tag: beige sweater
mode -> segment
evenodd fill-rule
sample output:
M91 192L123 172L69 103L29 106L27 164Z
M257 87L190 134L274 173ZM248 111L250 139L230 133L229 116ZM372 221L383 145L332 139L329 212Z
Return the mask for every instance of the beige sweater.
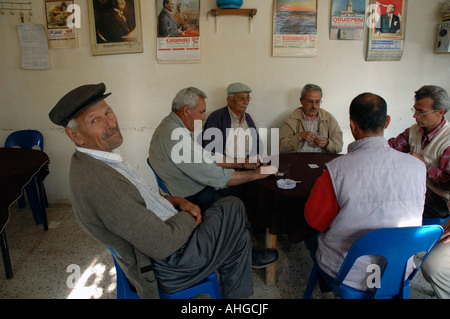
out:
M302 108L298 108L291 113L291 114L285 121L282 126L280 132L280 139L279 143L281 153L294 152L300 152L304 142L299 138L297 133L305 131L305 121L302 114ZM343 134L336 119L334 118L332 114L320 108L319 113L320 120L319 123L319 133L324 137L329 139L328 145L323 150L324 152L331 153L339 153L342 151L343 141Z

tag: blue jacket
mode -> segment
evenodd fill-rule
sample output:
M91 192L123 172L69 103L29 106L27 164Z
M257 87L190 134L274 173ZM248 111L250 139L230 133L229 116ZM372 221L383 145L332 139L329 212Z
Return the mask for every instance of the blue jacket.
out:
M231 128L231 118L228 109L228 105L211 113L205 123L203 131L204 132L209 128L218 128L222 132L223 140L223 155L226 155L225 152L226 147L225 147L228 135L227 128ZM263 151L263 147L260 148L259 142L260 138L255 124L251 116L247 113L245 113L245 118L247 122L249 128L254 128L256 132L256 138L253 139L254 142L252 148L252 154L254 154L254 148L256 147L257 154L262 155ZM203 139L201 144L202 144L204 148L213 141L209 140L205 140Z

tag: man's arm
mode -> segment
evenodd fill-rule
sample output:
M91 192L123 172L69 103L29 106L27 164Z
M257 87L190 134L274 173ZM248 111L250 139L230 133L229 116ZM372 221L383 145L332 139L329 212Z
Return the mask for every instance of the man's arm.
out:
M280 131L279 144L280 152L282 153L293 152L300 148L303 143L304 143L300 137L299 132L296 132L291 123L292 120L288 119L283 124Z
M431 166L427 171L427 180L437 187L438 187L444 190L450 190L450 147L447 147L443 153L439 161L439 166ZM421 160L426 166L431 163L426 162L423 157L416 153L411 150L411 155L412 155Z
M328 130L329 134L328 135L328 143L323 147L326 152L331 153L339 153L342 151L343 143L343 134L337 121L334 117L330 115L330 119L329 123L330 123Z
M329 172L326 170L317 180L312 190L309 198L305 206L304 214L306 220L310 226L324 233L329 227L339 212L339 208Z
M243 184L251 181L264 179L271 175L276 174L276 170L275 168L264 165L265 166L260 166L258 169L249 171L235 171L231 176L227 184L227 186L233 186ZM262 174L260 169L264 167L269 170L271 170L271 174Z
M400 134L396 137L388 140L388 144L394 149L401 152L408 153L410 152L409 137L409 128L404 131L404 132Z

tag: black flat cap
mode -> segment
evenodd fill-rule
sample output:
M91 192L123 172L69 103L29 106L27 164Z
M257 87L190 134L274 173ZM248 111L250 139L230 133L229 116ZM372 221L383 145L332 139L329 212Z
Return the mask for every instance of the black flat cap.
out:
M50 120L54 123L61 126L66 127L69 121L79 113L87 108L108 97L111 93L105 94L106 88L104 83L97 84L83 85L73 90L64 96L54 107L49 114Z

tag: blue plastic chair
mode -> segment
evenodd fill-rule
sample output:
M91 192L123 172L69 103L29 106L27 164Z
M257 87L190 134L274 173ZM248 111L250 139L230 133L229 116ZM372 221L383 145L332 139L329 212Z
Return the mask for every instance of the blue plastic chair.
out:
M440 225L442 226L446 224L450 218L450 215L449 217L443 218L423 218L422 223L422 225Z
M116 277L117 289L116 287L117 295L117 299L140 299L140 298L137 293L133 290L132 290L126 277L123 271L117 262L116 257L117 256L118 257L117 253L114 249L109 247L110 252L111 251L116 271Z
M8 136L5 142L5 148L21 147L19 148L33 149L36 145L42 152L44 149L44 140L42 135L39 131L35 130L20 130L12 133ZM26 185L25 189L35 222L37 225L42 224L41 212L40 199L38 191L38 186L37 177L33 177L33 182ZM20 208L25 208L25 203L24 194L22 194L18 201ZM48 207L48 202L44 186L42 183L43 189L43 199L45 207Z
M165 193L170 195L170 193L162 180L157 174L153 168L152 167L150 163L149 158L147 158L147 162L153 173L156 179L161 194Z
M318 276L324 279L327 285L342 298L347 299L408 299L410 295L410 282L420 268L421 264L406 278L405 274L407 267L408 260L417 253L426 252L422 260L422 263L442 236L443 230L441 226L433 225L428 226L387 228L378 229L365 234L358 239L351 247L335 279L324 273L315 262L304 295L304 299L309 299L313 291ZM386 266L381 277L380 288L374 288L373 291L361 291L347 286L342 283L355 262L360 256L371 255L383 256L386 260Z
M201 294L208 294L211 299L221 299L221 294L217 276L216 273L213 272L206 278L199 283L191 287L175 293L169 294L164 292L158 288L160 299L191 299Z
M175 293L169 294L164 292L158 288L160 299L191 299L201 294L208 294L211 299L221 299L221 294L217 276L214 272L199 283L191 287ZM117 299L141 299L138 295L131 287L123 271L117 261L115 257L120 257L112 247L108 247L112 254L116 270L117 284Z

